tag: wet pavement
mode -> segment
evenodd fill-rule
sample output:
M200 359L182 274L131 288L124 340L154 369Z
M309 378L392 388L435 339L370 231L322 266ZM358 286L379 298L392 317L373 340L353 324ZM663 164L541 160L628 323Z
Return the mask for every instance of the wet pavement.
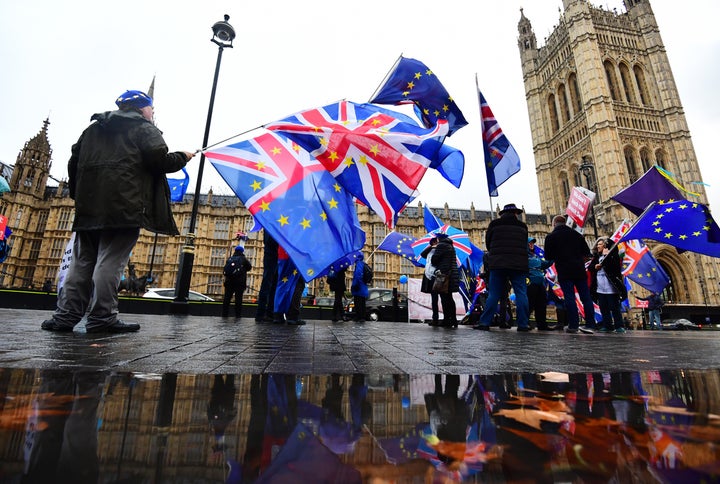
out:
M125 315L126 320L139 322L143 328L136 334L110 335L86 334L81 325L71 334L42 331L39 326L52 312L0 308L3 337L0 348L0 482L195 482L199 483L284 482L430 482L720 482L720 331L629 331L625 334L574 335L557 332L475 331L465 325L455 329L434 328L418 323L308 321L305 326L285 326L207 316Z

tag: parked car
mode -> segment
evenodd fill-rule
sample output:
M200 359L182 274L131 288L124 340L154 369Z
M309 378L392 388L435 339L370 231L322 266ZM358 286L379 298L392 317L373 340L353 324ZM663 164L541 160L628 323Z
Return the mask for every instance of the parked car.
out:
M314 301L314 305L316 306L327 307L333 307L334 305L334 297L317 297Z
M167 299L173 300L175 296L175 288L150 288L143 295L144 298ZM215 300L210 297L195 291L190 290L188 297L189 301L194 301L211 302Z
M393 290L382 288L370 288L368 297L366 301L366 312L365 319L372 321L395 321L395 311L393 305ZM408 303L406 295L398 293L398 308L397 321L408 321ZM350 303L347 308L347 312L350 319L354 319L354 304Z

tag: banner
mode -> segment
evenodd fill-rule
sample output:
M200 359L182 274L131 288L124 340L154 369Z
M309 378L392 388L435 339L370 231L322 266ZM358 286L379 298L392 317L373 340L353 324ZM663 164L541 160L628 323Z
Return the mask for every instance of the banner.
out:
M60 265L58 272L57 281L57 292L60 293L62 287L71 263L72 262L74 241L76 235L73 231L71 237L66 246Z
M409 278L408 281L408 316L410 321L417 320L423 321L432 319L432 302L430 294L424 293L420 291L422 279ZM465 316L465 307L460 293L453 293L453 298L456 304L456 313L459 321ZM439 300L439 317L442 321L443 316L442 309L442 305Z
M586 221L589 215L591 206L595 198L595 193L588 190L582 187L573 187L568 201L568 205L566 209L566 213L570 219L572 219L578 227L583 228Z

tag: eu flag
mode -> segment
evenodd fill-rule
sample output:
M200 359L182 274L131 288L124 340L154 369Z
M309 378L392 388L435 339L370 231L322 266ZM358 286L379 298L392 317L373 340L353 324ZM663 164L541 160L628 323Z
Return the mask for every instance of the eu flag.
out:
M394 231L389 233L388 233L384 240L379 244L378 249L404 257L417 267L424 267L423 263L419 262L411 245L413 243L418 240L414 237Z
M299 147L270 133L266 133L256 138L209 151L205 155L255 218L288 253L300 272L304 280L309 281L319 276L329 265L347 255L361 249L365 242L365 235L360 227L352 198L333 178L320 163Z
M684 200L665 202L653 202L636 222L623 236L620 240L621 242L637 239L650 239L673 246L683 251L689 251L703 254L713 257L720 257L720 229L712 217L708 208L702 204Z
M486 172L490 197L498 197L497 188L513 175L520 171L521 166L519 156L503 132L486 100L480 90L478 89L482 127L482 133Z
M416 113L428 128L436 125L439 119L447 120L449 127L448 136L468 124L459 108L432 70L423 63L417 60L401 56L384 82L369 102L379 104L414 104Z
M188 187L189 183L189 174L183 166L182 171L185 177L180 179L172 178L167 178L168 183L170 191L170 198L171 202L181 202L183 199Z
M442 120L433 129L426 129L392 115L387 110L368 104L360 105L345 100L324 107L307 110L266 125L267 129L278 133L304 148L328 170L340 185L377 214L390 228L394 227L398 215L415 195L415 191L427 169L438 156L453 155L461 152L446 147L442 150L442 142L447 132L447 122Z

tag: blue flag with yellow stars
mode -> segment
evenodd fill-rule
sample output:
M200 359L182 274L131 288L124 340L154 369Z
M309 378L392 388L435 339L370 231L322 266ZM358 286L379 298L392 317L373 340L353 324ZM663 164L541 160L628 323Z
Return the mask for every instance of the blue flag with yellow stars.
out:
M249 140L243 141L207 152L206 156L226 182L260 224L287 252L306 282L320 276L328 266L344 257L361 249L365 243L365 234L360 227L353 199L347 191L341 187L323 165L295 143L282 139L270 132Z
M673 246L682 251L690 251L714 257L720 257L720 228L711 216L709 209L705 205L685 200L667 202L653 202L630 229L623 236L620 241L640 239L650 239Z
M380 88L370 101L371 103L396 105L411 103L415 105L415 111L426 127L433 127L439 119L447 120L449 128L448 136L468 124L459 108L432 70L420 61L401 56Z
M426 265L417 259L411 244L417 240L415 237L397 232L393 231L393 232L388 233L384 240L379 244L378 249L404 257L417 267L423 267Z

